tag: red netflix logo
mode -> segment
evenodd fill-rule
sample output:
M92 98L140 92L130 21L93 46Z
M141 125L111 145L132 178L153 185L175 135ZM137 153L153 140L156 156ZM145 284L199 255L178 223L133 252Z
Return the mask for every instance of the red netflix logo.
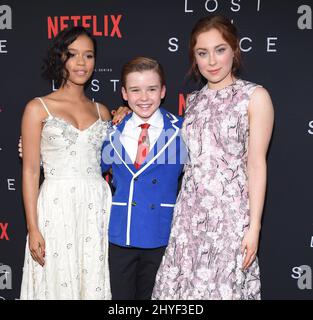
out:
M3 239L8 241L9 239L7 232L8 223L0 223L0 240L4 240Z
M184 113L186 108L186 101L184 95L185 94L179 93L179 98L178 113L179 116L183 116Z
M93 15L84 15L80 16L56 16L52 17L48 16L47 19L48 39L54 37L61 31L69 27L76 26L80 25L88 29L93 36L113 37L122 38L122 34L119 26L121 21L122 15L105 15L100 17Z

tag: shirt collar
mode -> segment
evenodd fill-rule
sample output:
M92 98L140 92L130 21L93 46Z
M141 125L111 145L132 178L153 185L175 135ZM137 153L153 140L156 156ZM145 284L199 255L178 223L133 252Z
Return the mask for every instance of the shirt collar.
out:
M148 124L149 122L150 126L158 128L163 128L164 125L163 120L163 116L159 108L158 108L147 122ZM135 114L137 113L133 112L131 117L129 121L131 126L134 128L138 127L143 123L145 123Z

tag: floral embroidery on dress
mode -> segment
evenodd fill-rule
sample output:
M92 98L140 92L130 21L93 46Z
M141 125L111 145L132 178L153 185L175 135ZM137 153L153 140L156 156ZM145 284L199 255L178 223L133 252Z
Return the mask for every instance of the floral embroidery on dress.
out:
M103 143L108 131L111 127L112 125L111 121L100 121L101 124L98 126L94 126L90 128L88 135L88 142L95 147L97 147L99 143L99 141ZM102 157L101 156L101 148L97 155L98 158Z
M45 121L44 119L45 126L49 126L59 128L63 131L62 132L61 134L65 141L68 143L67 148L68 148L75 144L77 140L78 136L78 132L77 132L73 129L71 124L62 119L57 117L49 116ZM54 137L49 137L50 141Z
M182 130L182 135L188 149L188 162L185 166L181 190L178 196L173 218L170 240L157 275L153 295L153 299L260 299L260 280L258 262L257 258L245 273L241 269L243 260L241 252L241 244L245 231L249 225L249 203L247 173L248 140L249 136L248 107L251 94L258 85L238 79L231 85L221 90L211 90L206 86L189 96Z

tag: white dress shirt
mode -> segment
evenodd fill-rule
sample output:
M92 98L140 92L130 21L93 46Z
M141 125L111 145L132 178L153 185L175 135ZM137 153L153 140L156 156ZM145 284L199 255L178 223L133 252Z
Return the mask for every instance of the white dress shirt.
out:
M139 126L145 122L133 112L132 116L127 122L120 137L120 140L131 160L133 164L136 159L138 145L138 141L142 128ZM148 132L150 144L150 150L151 150L159 137L163 129L164 125L163 116L160 110L158 108L151 117L146 123L150 124L150 127L148 128Z

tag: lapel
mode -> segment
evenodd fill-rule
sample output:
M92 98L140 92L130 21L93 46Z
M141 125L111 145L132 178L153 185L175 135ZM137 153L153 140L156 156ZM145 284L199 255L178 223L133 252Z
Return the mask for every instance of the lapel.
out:
M124 129L126 122L131 118L132 114L133 113L129 113L124 119L121 123L116 126L113 126L113 130L112 131L109 135L110 143L114 150L116 155L118 156L120 160L129 171L133 176L137 170L136 170L126 150L120 140L120 137Z

